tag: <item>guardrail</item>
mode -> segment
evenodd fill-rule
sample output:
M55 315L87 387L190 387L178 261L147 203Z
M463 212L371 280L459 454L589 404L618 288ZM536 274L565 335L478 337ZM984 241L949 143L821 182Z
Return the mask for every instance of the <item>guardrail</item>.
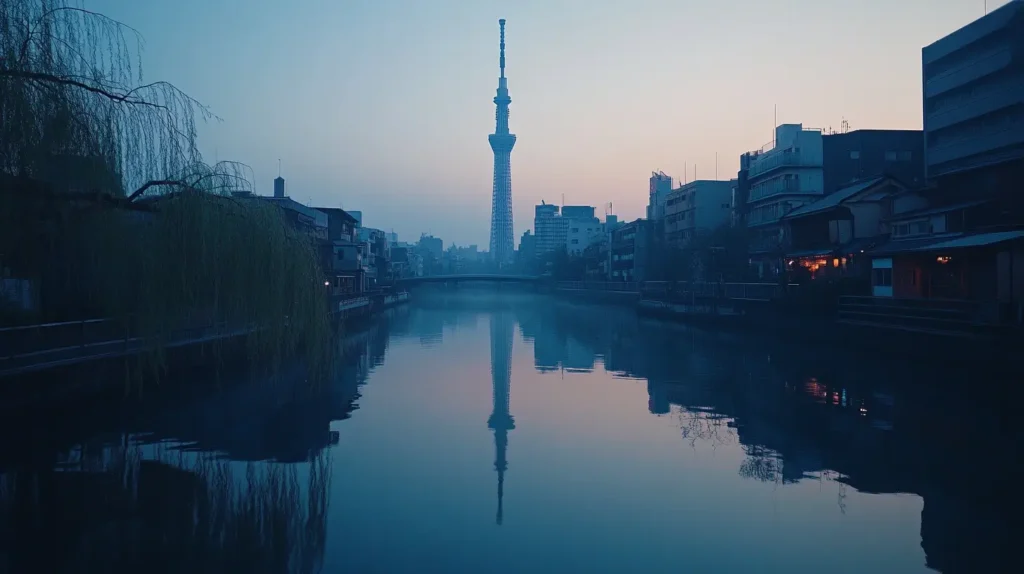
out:
M557 289L572 290L587 290L617 292L628 292L639 293L640 289L640 283L636 282L602 282L580 281L563 281L556 284Z
M657 282L643 282L643 292L645 297L658 298L690 298L694 297L765 301L781 298L788 292L799 287L795 284L785 284L760 282L754 283L683 282Z
M247 334L256 329L255 325L232 326L224 322L184 326L165 333L143 337L130 326L131 320L119 321L111 319L94 319L81 321L54 323L0 329L0 376L6 376L53 367L104 358L131 355L157 345L167 348L213 341Z
M642 294L644 298L673 299L691 299L695 297L766 301L780 298L788 292L797 288L798 284L759 283L676 282L664 281L626 282L562 281L556 284L557 289L568 290L584 290L629 292Z

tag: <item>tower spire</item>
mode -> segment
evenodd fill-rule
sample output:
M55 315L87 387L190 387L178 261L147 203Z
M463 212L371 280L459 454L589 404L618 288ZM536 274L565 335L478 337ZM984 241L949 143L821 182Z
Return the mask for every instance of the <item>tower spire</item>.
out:
M505 34L504 30L505 24L505 19L499 19L500 33L500 78L505 78Z

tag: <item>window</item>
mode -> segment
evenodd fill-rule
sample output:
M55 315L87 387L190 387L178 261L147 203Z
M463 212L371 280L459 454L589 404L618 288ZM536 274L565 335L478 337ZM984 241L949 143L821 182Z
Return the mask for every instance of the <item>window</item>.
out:
M897 156L898 161L911 161L912 157L912 152L908 151L897 151L898 158Z
M918 221L910 224L910 234L925 234L930 232L930 221Z
M873 286L882 287L892 287L892 268L877 268L873 270Z
M572 239L571 242L571 244L575 245L578 244L578 239Z
M579 231L579 229L577 228L572 228L571 231L573 233L578 233Z
M850 152L850 159L852 160L856 160L860 159L860 154L859 150L855 150Z
M897 152L895 151L889 151L885 152L885 160L888 161L896 161L897 159Z
M344 251L342 250L337 252L337 259L340 260L344 260Z

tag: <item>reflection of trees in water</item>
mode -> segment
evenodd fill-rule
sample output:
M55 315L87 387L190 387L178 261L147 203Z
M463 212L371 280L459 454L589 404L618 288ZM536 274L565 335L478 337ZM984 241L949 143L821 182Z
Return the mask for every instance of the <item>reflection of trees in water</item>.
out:
M744 445L743 447L746 457L740 465L739 474L745 478L766 482L783 483L783 469L784 463L780 454L769 448L759 445Z
M305 465L233 463L210 454L158 448L131 446L91 450L79 449L55 470L17 470L0 477L0 524L5 532L0 543L0 563L15 571L214 572L314 572L321 566L326 537L326 518L331 470L329 454L318 454Z
M682 437L690 443L691 447L695 448L698 442L710 445L713 449L719 446L734 444L738 441L737 433L729 426L730 419L712 411L681 409L679 419Z

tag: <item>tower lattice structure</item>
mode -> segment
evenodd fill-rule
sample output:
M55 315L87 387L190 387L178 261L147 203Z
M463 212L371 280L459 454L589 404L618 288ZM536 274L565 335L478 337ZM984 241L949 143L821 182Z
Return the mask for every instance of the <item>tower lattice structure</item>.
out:
M510 163L511 153L517 137L509 132L509 106L512 100L509 96L505 74L505 19L499 19L500 33L500 74L496 97L493 100L496 106L496 126L495 133L489 135L489 142L494 155L490 241L490 252L495 262L500 266L508 265L512 262L514 250L512 204L511 197L511 170Z

